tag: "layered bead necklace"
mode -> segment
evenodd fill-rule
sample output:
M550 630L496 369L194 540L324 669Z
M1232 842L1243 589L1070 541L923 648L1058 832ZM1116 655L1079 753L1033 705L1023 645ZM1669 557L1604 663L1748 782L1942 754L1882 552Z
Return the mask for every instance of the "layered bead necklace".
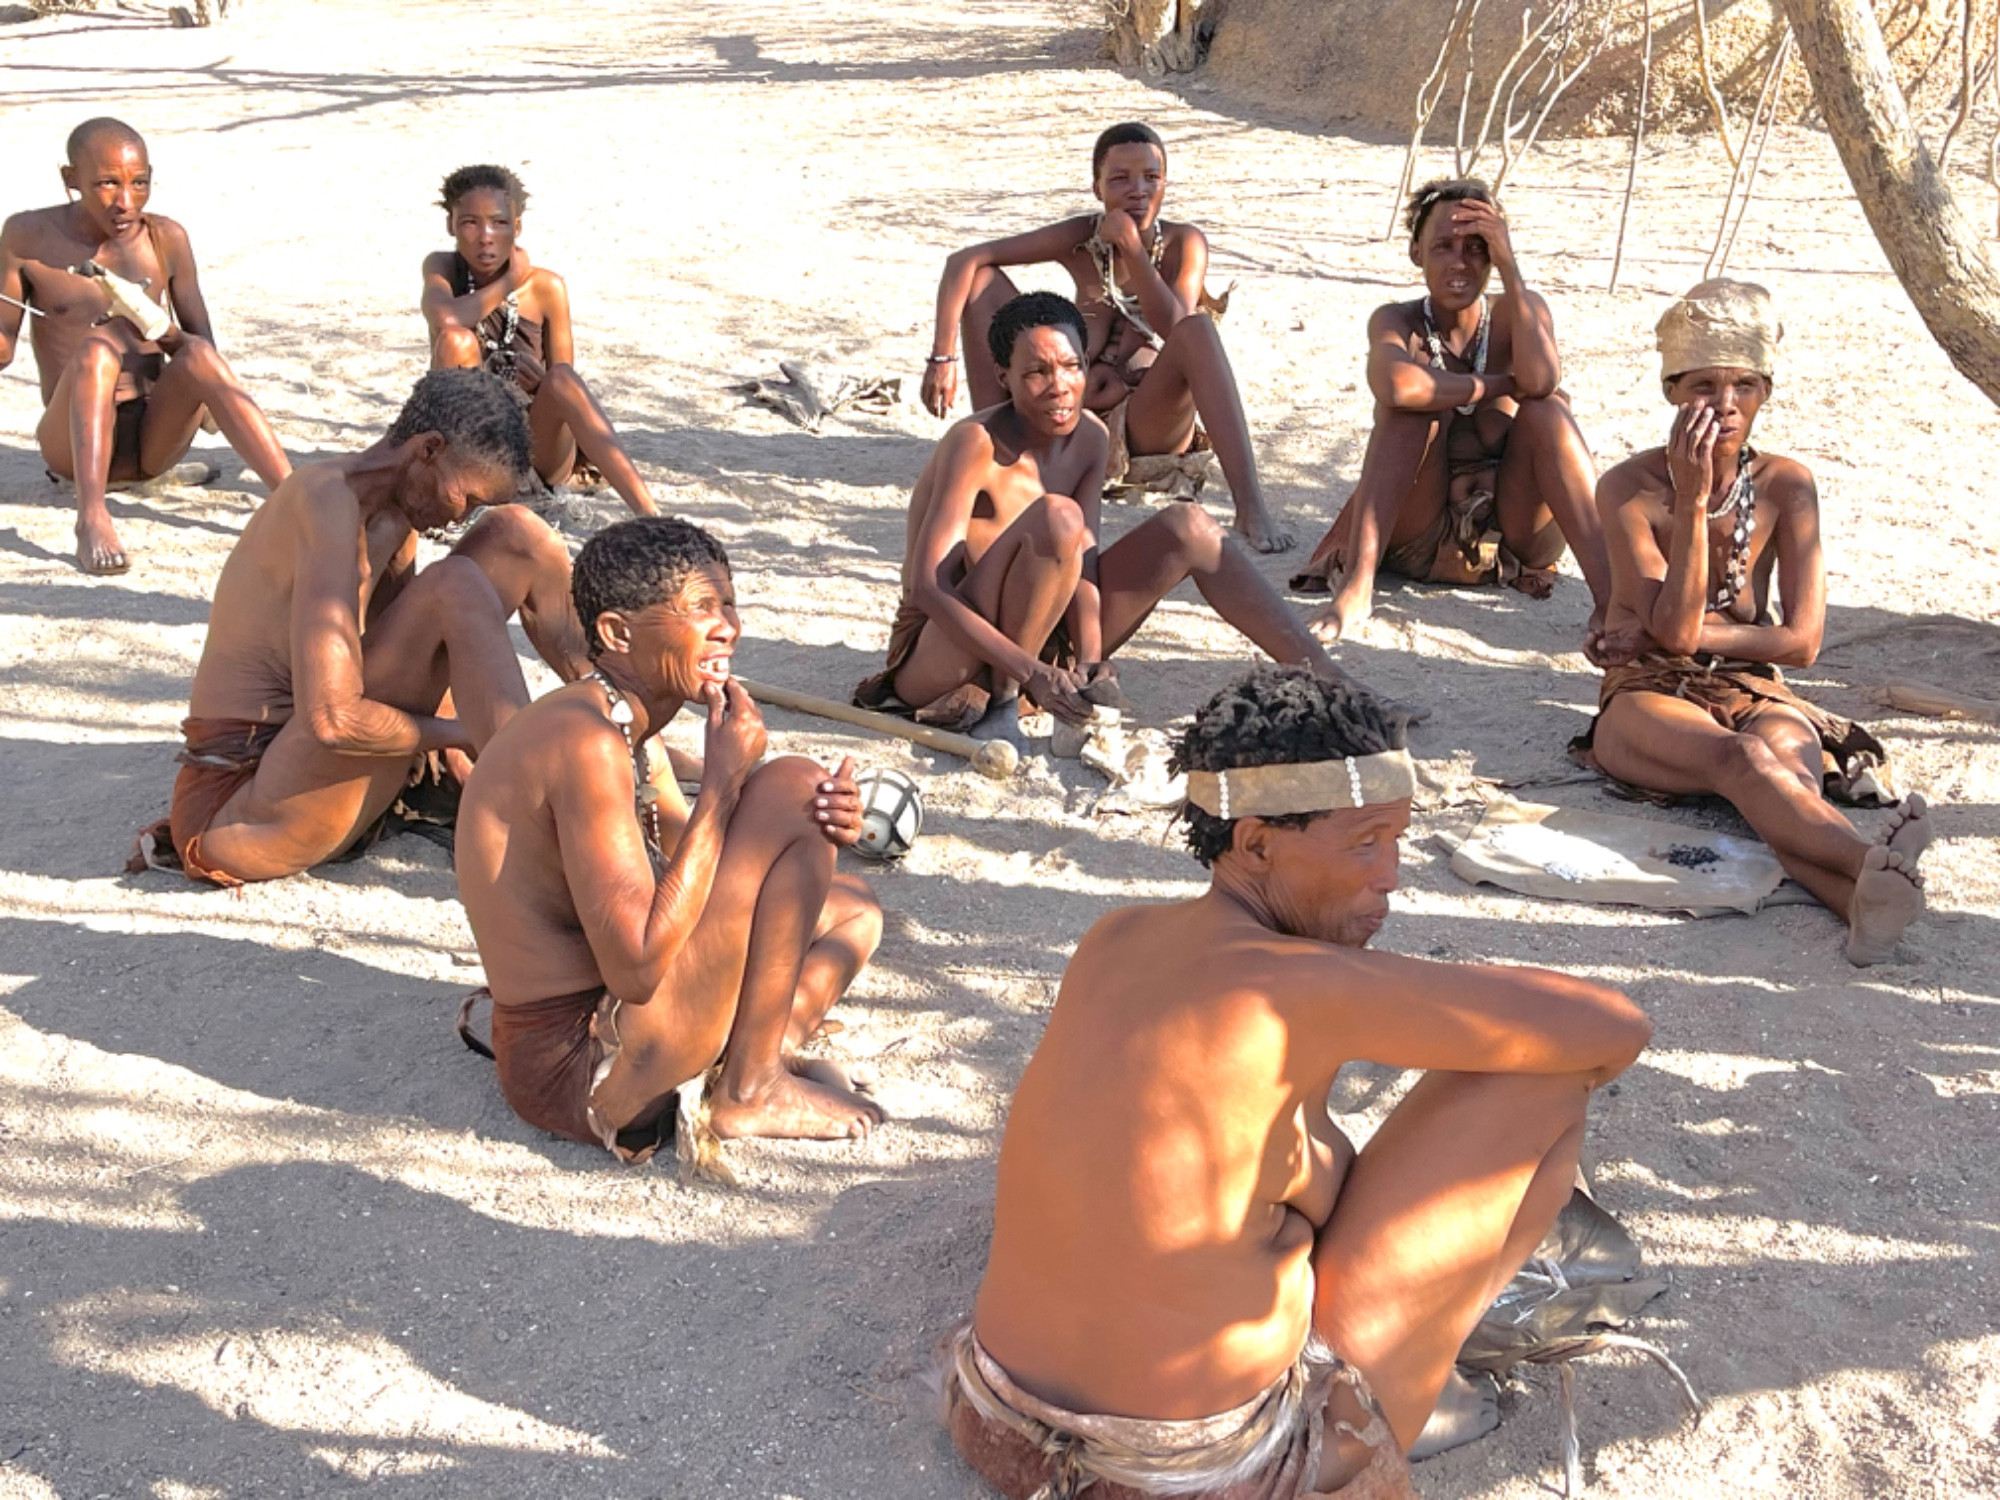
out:
M1424 335L1431 355L1432 367L1441 372L1449 373L1445 360L1445 349L1435 323L1431 298L1427 293L1423 300ZM1480 320L1476 330L1476 342L1471 374L1482 377L1487 368L1490 322L1485 301L1482 297L1480 308ZM1472 415L1477 409L1477 401L1455 407L1459 415Z
M600 668L591 674L606 696L609 716L624 737L632 763L635 782L635 814L656 876L665 865L657 804L660 793L651 780L647 748L644 743L634 741L631 728L635 717L632 708L615 685Z
M1747 444L1739 451L1735 479L1720 505L1707 510L1709 520L1723 519L1733 507L1735 514L1730 554L1725 565L1723 579L1716 584L1713 607L1717 612L1727 610L1740 596L1746 582L1749 545L1755 522L1754 510L1755 498L1751 469L1754 458L1753 450Z

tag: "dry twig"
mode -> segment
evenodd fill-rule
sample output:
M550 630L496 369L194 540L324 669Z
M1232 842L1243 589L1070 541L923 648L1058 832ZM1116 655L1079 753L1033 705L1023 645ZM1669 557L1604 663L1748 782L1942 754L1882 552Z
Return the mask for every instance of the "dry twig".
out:
M1448 57L1462 32L1469 32L1482 0L1456 0L1454 11L1430 73L1419 89L1415 103L1413 132L1392 206L1391 217L1384 238L1391 237L1395 234L1402 207L1412 186L1416 164L1424 132L1442 97Z
M1941 141L1936 161L1941 172L1947 166L1954 142L1970 118L1975 90L1974 63L1972 53L1974 14L1974 0L1961 0L1962 22L1960 30L1960 84L1957 110Z
M1653 29L1651 0L1642 0L1642 19L1641 90L1635 115L1633 142L1608 290L1616 292L1621 268L1630 209L1635 187L1638 164L1643 142L1645 117L1649 102Z
M1700 70L1705 91L1714 116L1719 137L1733 168L1739 164L1739 153L1731 138L1730 124L1725 103L1721 96L1713 75L1710 41L1705 12L1704 0L1693 0L1693 12L1695 20Z
M1715 241L1703 272L1704 280L1721 274L1726 265L1754 189L1764 150L1773 127L1782 91L1781 80L1795 40L1788 21L1778 43L1745 135L1746 154L1731 179ZM1738 181L1744 177L1742 199L1736 202ZM1750 136L1756 134L1755 154L1748 153Z

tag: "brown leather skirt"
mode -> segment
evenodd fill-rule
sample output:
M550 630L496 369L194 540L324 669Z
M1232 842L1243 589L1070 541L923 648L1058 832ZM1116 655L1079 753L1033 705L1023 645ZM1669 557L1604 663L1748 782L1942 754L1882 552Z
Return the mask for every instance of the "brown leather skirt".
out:
M494 1060L503 1097L522 1119L546 1131L588 1145L601 1146L629 1164L644 1163L672 1136L675 1109L672 1095L659 1114L640 1121L606 1120L595 1107L594 1094L611 1070L621 1048L617 1024L620 1002L600 986L527 1003L492 1004L492 1047L480 1043L469 1027L471 1011L480 999L492 999L490 989L475 990L461 1004L457 1031L467 1047Z

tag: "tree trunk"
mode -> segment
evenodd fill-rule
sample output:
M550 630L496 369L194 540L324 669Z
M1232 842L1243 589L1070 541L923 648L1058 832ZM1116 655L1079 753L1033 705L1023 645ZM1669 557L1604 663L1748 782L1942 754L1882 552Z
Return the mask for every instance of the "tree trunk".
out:
M1894 76L1883 37L1869 0L1783 0L1818 102L1861 205L1896 274L1931 332L1961 372L2000 405L2000 282L1977 230L1961 209L1913 125Z

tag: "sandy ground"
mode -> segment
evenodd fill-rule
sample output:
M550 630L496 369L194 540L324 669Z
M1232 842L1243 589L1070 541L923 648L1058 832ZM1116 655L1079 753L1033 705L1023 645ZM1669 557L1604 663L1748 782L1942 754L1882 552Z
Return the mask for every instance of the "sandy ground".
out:
M978 1490L934 1428L925 1378L933 1337L968 1305L988 1239L992 1163L1007 1099L1077 935L1113 904L1192 893L1197 872L1152 819L1094 820L1086 774L1038 764L1005 790L937 760L773 713L779 747L916 768L931 817L916 854L878 879L890 925L836 1046L877 1062L896 1124L862 1146L736 1148L736 1191L625 1169L519 1124L449 1028L456 997L480 977L445 856L420 840L237 898L119 869L134 828L161 810L212 579L262 489L224 449L221 484L116 501L134 573L95 583L70 568L70 513L31 452L37 395L28 358L0 376L0 735L0 1497L278 1497L374 1488L395 1495L970 1497ZM217 31L173 33L90 16L0 32L0 207L52 202L62 135L84 114L114 109L151 137L161 209L190 226L225 347L298 457L349 451L379 433L422 365L417 262L441 241L436 182L466 160L513 162L535 192L525 242L570 280L585 370L669 503L727 539L746 604L745 674L838 694L875 661L891 607L904 493L938 427L914 406L807 435L723 392L724 381L805 353L916 383L938 267L949 247L1077 210L1095 130L1123 116L1153 119L1174 143L1173 209L1210 229L1217 285L1239 282L1226 330L1277 498L1308 542L1352 486L1367 413L1358 360L1366 311L1410 283L1399 247L1380 242L1397 148L1295 132L1202 89L1165 93L1100 68L1084 8L1045 0L579 7L262 0ZM1482 894L1455 881L1430 834L1475 812L1488 778L1561 777L1596 681L1576 651L1588 598L1573 576L1554 597L1393 589L1347 661L1381 687L1435 708L1416 745L1428 780L1387 945L1414 954L1548 963L1627 986L1658 1022L1657 1046L1595 1113L1601 1191L1676 1281L1643 1327L1677 1354L1712 1407L1691 1430L1666 1383L1619 1355L1590 1362L1579 1386L1588 1475L1606 1497L1986 1495L2000 1488L1995 1126L2000 1124L2000 776L1990 728L1875 715L1908 783L1943 803L1926 919L1893 965L1859 974L1841 960L1839 923L1815 907L1703 922ZM1785 137L1734 264L1772 285L1790 313L1790 361L1761 436L1820 474L1833 595L1829 650L1801 681L1851 714L1891 677L2000 694L2000 537L1990 512L2000 420L1925 336L1819 137ZM1522 255L1555 307L1584 429L1607 461L1665 431L1647 334L1664 298L1697 278L1723 184L1716 150L1666 141L1645 158L1624 291L1607 296L1618 146L1556 144L1525 167L1512 201ZM1419 1470L1427 1496L1531 1497L1556 1486L1554 1376L1510 1388L1498 1436ZM1182 596L1135 642L1125 679L1149 722L1170 722L1243 668L1248 648ZM1363 1133L1394 1082L1361 1069L1336 1096ZM1540 795L1620 810L1590 785Z

